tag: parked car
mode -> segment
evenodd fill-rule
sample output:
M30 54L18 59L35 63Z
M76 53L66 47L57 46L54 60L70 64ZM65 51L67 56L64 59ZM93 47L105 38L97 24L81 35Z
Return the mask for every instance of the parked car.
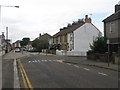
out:
M15 48L15 52L20 52L22 50L19 48Z

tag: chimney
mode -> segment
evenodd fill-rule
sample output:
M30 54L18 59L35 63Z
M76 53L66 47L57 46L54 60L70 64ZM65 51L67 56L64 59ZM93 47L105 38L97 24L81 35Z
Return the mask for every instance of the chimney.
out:
M2 39L5 39L5 36L3 31L2 34Z
M41 37L41 33L40 32L39 37Z
M120 10L120 4L116 4L118 5L115 5L115 13Z
M91 23L92 20L90 19L92 18L88 18L88 15L85 15L85 23Z

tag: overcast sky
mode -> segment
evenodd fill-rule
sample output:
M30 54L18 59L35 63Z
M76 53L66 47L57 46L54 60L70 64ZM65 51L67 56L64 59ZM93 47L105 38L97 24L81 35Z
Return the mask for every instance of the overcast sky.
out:
M87 13L88 16L92 18L92 22L102 33L103 31L103 24L102 20L113 13L114 13L114 8L115 4L117 4L119 0L0 0L0 5L12 5L12 6L16 5L20 6L20 8L6 7L1 6L1 15L2 21L1 19L2 25L2 26L0 29L0 33L5 32L5 27L9 27L9 39L13 40L11 41L13 42L17 40L22 40L23 37L30 37L31 41L32 40L39 36L39 33L49 33L50 35L54 35L55 33L59 31L59 29L65 26L67 26L68 23L72 23L74 21L78 21L76 20L84 18Z

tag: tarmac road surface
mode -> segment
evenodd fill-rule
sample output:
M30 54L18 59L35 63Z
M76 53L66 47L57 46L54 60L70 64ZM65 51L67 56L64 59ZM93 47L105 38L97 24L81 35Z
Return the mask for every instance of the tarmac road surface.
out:
M22 58L17 61L18 65L19 72L20 84L22 88L28 87L28 88L32 87L30 88L118 88L118 72L102 68L92 67L93 66L79 65L67 63L64 63L64 59L65 60L69 58L63 56L59 56L49 55L48 56L42 55L33 55L31 54L27 57ZM71 57L68 59L75 59Z

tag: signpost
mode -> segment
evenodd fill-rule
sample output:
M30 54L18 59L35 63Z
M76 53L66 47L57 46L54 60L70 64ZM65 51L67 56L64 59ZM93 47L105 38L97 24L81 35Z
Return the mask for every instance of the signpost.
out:
M110 45L109 47L110 42L111 41L107 40L108 48L108 67L109 67L110 55L110 47L109 49Z

